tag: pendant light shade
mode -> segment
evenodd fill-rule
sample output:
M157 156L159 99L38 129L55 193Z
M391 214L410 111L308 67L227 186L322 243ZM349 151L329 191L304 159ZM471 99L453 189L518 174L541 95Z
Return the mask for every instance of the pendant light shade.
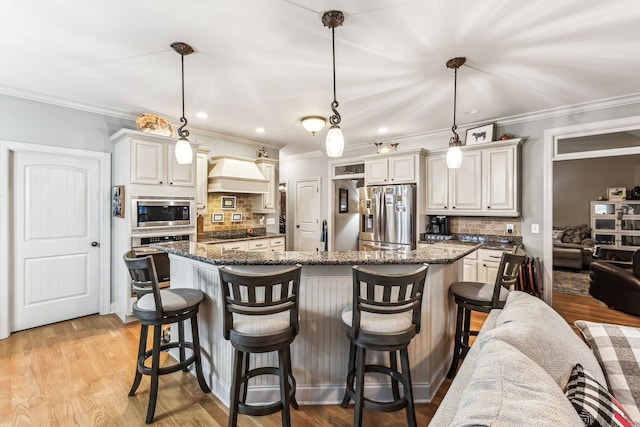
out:
M344 14L339 11L330 11L323 14L322 21L325 27L331 28L332 32L332 45L333 67L333 90L334 98L331 104L331 108L334 114L328 119L331 125L326 137L326 149L328 157L338 157L342 156L344 145L344 137L339 126L341 119L340 115L337 110L338 104L336 97L335 58L335 27L341 26L344 21Z
M338 157L342 156L344 147L344 139L343 134L339 126L335 125L332 125L329 130L326 137L326 149L328 157Z
M191 164L193 160L193 151L190 143L188 139L189 133L188 129L184 129L188 123L184 113L184 56L194 53L193 48L188 44L181 42L175 42L170 45L177 53L181 55L182 94L182 116L179 121L183 124L178 129L178 133L180 137L175 147L175 156L178 164Z
M451 169L455 169L460 168L462 161L462 154L461 150L459 146L450 146L446 154L446 159L447 167Z
M449 142L449 147L446 156L447 167L451 169L460 168L462 161L462 152L460 148L462 145L459 136L456 131L457 127L456 122L456 112L457 90L457 69L464 64L467 58L462 57L458 57L449 60L446 64L447 68L454 68L454 94L453 117L452 136Z

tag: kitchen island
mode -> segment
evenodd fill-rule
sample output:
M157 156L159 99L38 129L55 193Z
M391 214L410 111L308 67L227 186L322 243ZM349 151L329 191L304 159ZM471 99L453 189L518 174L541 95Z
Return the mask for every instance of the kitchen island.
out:
M233 354L232 347L222 336L222 305L217 266L225 265L239 271L254 272L272 272L297 264L303 265L299 297L300 331L291 347L293 373L297 382L297 401L302 404L337 404L343 397L347 368L349 345L341 319L341 310L352 302L352 265L362 265L376 271L395 273L411 271L426 263L429 267L425 285L422 312L422 328L409 347L415 402L429 402L443 381L450 362L455 321L455 305L448 293L449 284L462 278L462 258L482 245L475 243L448 242L434 244L408 253L347 251L333 252L306 252L288 251L264 253L225 250L217 246L193 242L177 242L151 246L169 253L171 268L171 285L177 287L188 287L202 290L206 295L198 316L205 377L216 397L228 406ZM277 378L267 376L255 379L255 385L250 387L249 400L255 402L277 401L279 394ZM367 396L379 399L391 398L390 386L376 378L367 379ZM252 355L252 365L257 358L257 365L276 364L275 354Z

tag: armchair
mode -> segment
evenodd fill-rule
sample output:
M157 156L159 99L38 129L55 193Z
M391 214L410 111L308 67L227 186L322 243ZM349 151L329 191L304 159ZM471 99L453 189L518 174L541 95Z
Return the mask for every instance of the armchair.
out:
M630 268L624 268L616 264L611 263L604 261L593 261L591 264L590 282L589 293L595 298L603 302L610 307L634 315L640 315L640 249L634 253Z

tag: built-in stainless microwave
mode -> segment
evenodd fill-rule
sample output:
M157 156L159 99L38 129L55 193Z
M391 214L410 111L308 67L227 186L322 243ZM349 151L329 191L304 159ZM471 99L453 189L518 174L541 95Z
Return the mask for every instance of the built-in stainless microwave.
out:
M183 227L195 226L195 200L192 198L173 198L169 199L165 198L132 198L132 225L133 229L140 229L176 227Z

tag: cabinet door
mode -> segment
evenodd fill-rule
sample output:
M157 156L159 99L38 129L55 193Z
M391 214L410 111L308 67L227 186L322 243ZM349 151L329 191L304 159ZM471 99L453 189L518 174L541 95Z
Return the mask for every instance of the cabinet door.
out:
M387 159L377 159L375 160L369 160L365 162L365 180L367 184L386 184L388 181L388 163Z
M239 241L224 243L216 244L216 246L220 247L223 251L226 250L232 250L247 251L248 249L248 244L246 240L244 241Z
M444 154L442 155L427 156L427 181L426 185L427 191L427 210L438 210L447 209L448 203L448 192L449 182L448 184L449 171L446 164L446 158Z
M273 164L265 163L261 165L261 170L265 178L269 181L268 192L262 195L262 202L264 210L275 211L275 165Z
M160 185L165 184L166 178L166 147L164 143L160 143L147 141L132 140L131 149L131 183L138 184L151 184Z
M462 210L482 210L481 195L482 184L481 177L481 151L476 151L468 151L462 153L462 163L460 168L451 170L450 176L452 189L451 198L451 209Z
M463 259L463 281L472 281L474 282L478 280L477 265L477 261L475 260Z
M285 249L285 240L284 236L279 238L272 238L270 242L270 245L271 251L284 251Z
M416 182L416 173L415 162L416 156L404 156L400 157L393 157L389 158L389 181L392 183L412 183Z
M178 164L175 157L175 144L170 144L167 151L168 159L167 163L168 177L168 184L173 186L194 187L196 186L196 160L195 149L193 146L194 155L191 164Z
M257 240L250 240L247 242L248 246L248 250L252 252L269 252L270 250L270 243L269 239L261 239Z
M197 186L196 200L197 210L207 212L207 194L208 174L208 170L207 153L197 153L196 162L196 169L197 179L196 188Z
M515 209L515 191L517 191L517 183L515 173L515 163L514 163L516 147L501 147L503 148L486 149L483 154L483 162L482 169L485 176L484 180L486 183L484 188L485 192L485 208L492 211L501 210L511 211Z

